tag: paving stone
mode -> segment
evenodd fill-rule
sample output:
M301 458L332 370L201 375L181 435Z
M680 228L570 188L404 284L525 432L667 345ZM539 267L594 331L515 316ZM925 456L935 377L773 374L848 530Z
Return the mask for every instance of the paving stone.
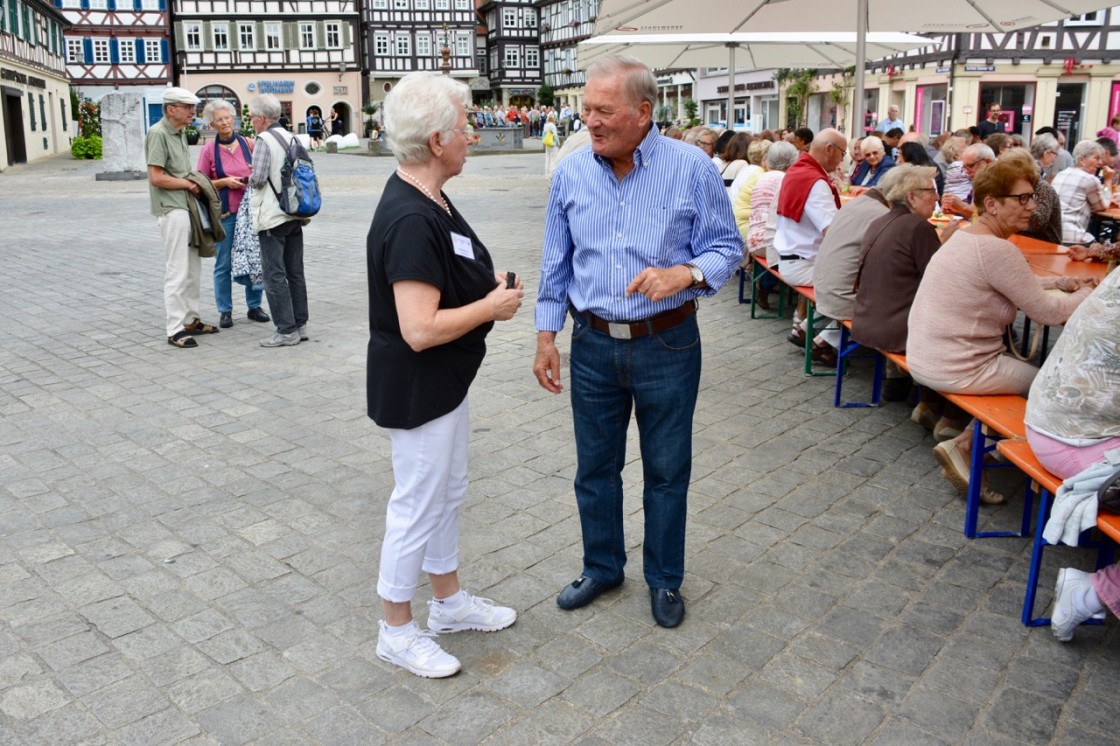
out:
M109 653L58 671L55 675L58 681L75 697L81 697L103 687L131 676L135 671L122 657L114 653Z
M245 744L260 738L273 731L277 723L282 722L266 706L246 695L238 695L199 713L195 717L203 732L213 737L221 744Z
M1007 688L1000 692L991 708L985 716L985 725L993 730L1024 742L1047 742L1050 738L1062 707L1061 701L1015 689Z
M167 690L168 697L179 709L188 714L193 714L211 707L223 701L242 694L244 690L231 676L223 671L208 669L182 679L169 686Z
M199 727L182 713L170 707L123 728L116 733L116 737L123 745L146 746L157 743L180 743L192 738L200 733Z
M611 672L601 671L590 674L575 682L561 694L564 698L598 717L604 717L624 704L640 692L641 688L631 681Z
M320 743L342 746L386 743L386 735L378 730L350 706L340 706L319 714L303 726L304 730Z
M843 690L835 690L804 711L797 722L797 727L811 737L835 744L860 744L882 722L884 714L882 708Z
M166 708L170 703L162 693L149 687L143 676L135 675L126 679L116 682L85 696L81 699L89 709L107 728L114 729L127 725Z
M949 742L960 742L973 723L983 704L966 701L939 691L918 686L913 688L899 709L900 716Z
M635 707L623 711L615 718L600 720L590 729L590 735L602 738L609 743L638 745L647 744L671 744L685 731L682 723L660 713L651 711L641 707Z
M110 638L116 638L145 627L155 619L134 601L125 597L119 597L99 602L82 608L81 613L103 634Z
M559 693L571 682L532 663L522 662L513 664L488 683L489 688L523 708L532 709Z
M103 732L103 725L80 703L72 702L49 711L37 718L25 723L20 723L19 732L25 743L33 744L95 743ZM19 743L13 739L5 742Z
M0 712L15 720L30 720L63 706L72 701L71 697L50 680L39 680L11 687L0 695Z
M366 701L358 706L359 713L385 731L394 735L394 743L400 738L400 733L408 729L436 710L434 704L417 693L399 686L376 692Z
M495 728L500 726L511 719L513 712L512 708L493 695L481 692L471 691L420 721L419 727L434 737L449 741L455 740L470 742L478 742Z

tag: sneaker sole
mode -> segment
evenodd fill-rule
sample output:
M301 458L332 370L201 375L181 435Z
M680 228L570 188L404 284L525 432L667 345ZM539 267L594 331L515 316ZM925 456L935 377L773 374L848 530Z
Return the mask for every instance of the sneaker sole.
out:
M452 676L458 673L461 669L461 664L452 671L437 671L418 669L398 659L394 658L391 654L385 653L379 648L376 648L376 656L381 660L404 669L417 676L424 678L444 678Z
M493 632L505 629L513 625L516 621L516 617L508 623L499 626L489 625L483 625L479 623L443 624L434 623L429 619L427 625L430 630L439 634L444 634L465 631L470 631Z

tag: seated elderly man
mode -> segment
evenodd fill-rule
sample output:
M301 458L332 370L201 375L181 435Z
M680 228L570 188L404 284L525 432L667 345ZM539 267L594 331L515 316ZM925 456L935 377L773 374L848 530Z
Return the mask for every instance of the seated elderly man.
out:
M1109 208L1112 203L1111 190L1104 184L1111 184L1115 173L1111 167L1103 163L1106 151L1094 140L1082 140L1074 148L1072 155L1076 165L1057 174L1052 184L1061 202L1063 242L1079 244L1091 242L1095 239L1087 229L1093 212ZM1098 172L1103 179L1104 185L1098 178Z
M995 161L996 157L991 148L984 144L980 143L967 146L961 156L961 168L964 175L969 181L969 190L967 196L963 198L959 196L960 192L954 193L950 192L948 176L946 180L946 192L941 201L942 210L946 213L959 215L971 221L975 216L976 211L973 202L971 183L982 170Z

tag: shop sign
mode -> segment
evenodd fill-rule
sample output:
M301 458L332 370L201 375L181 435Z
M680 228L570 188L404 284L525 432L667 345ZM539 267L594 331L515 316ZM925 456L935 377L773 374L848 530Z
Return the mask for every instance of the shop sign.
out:
M348 95L348 86L333 86L333 95Z
M748 83L746 85L746 90L766 90L773 89L775 84L773 80L766 80L768 81L763 81Z
M997 68L993 65L965 65L965 72L995 72Z
M256 83L258 92L262 94L293 94L295 87L295 80L261 80Z
M946 74L950 72L950 67L946 66L942 66L944 67L939 67L935 69L935 74Z
M45 80L31 76L26 75L15 70L4 68L0 68L0 79L14 82L29 87L43 89L47 88Z

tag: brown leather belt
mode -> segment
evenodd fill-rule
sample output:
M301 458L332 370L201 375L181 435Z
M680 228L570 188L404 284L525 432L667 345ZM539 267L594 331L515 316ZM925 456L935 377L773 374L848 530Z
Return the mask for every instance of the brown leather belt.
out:
M594 329L606 333L613 338L625 340L640 338L662 332L676 326L696 313L698 305L696 301L692 300L674 309L659 314L644 320L631 322L610 322L599 317L590 312L574 311Z

